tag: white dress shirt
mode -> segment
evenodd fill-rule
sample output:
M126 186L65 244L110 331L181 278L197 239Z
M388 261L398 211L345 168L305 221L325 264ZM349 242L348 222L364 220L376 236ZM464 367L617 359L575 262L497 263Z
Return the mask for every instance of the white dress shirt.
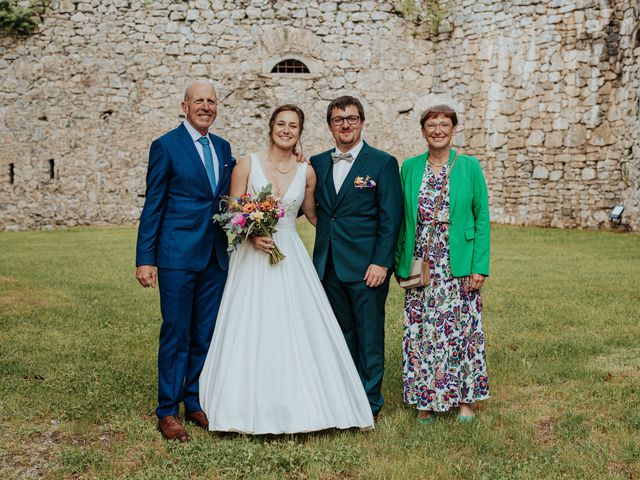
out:
M349 151L343 153L349 153L353 156L354 160L351 162L341 161L333 165L333 179L336 191L338 193L354 162L357 157L363 146L363 141L361 140L356 146Z
M195 144L196 149L204 166L204 156L202 144L198 141L203 135L199 133L196 129L192 127L190 123L186 120L184 120L183 123L190 135ZM216 183L219 181L219 161L215 149L209 136L207 131L207 135L205 135L209 143L213 159L214 172Z

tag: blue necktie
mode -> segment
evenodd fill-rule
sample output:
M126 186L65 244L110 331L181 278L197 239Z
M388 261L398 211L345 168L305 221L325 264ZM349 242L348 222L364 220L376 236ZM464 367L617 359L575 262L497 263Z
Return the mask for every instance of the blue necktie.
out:
M197 140L202 146L204 157L204 161L205 167L211 188L213 193L215 193L217 184L215 177L214 167L213 162L213 158L208 138L202 137Z

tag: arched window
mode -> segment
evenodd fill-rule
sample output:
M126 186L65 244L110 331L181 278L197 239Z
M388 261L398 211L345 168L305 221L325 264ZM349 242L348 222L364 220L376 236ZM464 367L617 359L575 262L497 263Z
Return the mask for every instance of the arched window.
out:
M310 73L308 67L302 62L298 60L292 58L283 60L278 63L272 68L271 73L280 73L284 74L299 73Z

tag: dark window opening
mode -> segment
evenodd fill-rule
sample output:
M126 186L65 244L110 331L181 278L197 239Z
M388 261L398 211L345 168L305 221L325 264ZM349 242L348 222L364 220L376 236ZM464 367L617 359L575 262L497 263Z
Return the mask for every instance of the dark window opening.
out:
M50 179L55 179L55 161L52 159L50 159L49 162L49 175Z
M285 59L275 65L270 73L283 73L287 74L294 73L310 73L308 67L302 62L298 60L294 59Z
M101 116L101 119L106 120L114 113L114 110L110 109L103 111L100 116Z
M12 186L14 184L15 176L15 168L14 163L10 163L9 166L9 182Z

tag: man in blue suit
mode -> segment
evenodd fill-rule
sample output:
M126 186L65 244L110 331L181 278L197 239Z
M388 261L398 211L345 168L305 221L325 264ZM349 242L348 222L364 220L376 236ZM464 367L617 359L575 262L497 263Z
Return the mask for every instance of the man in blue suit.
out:
M185 442L190 438L178 416L180 401L184 402L186 420L206 429L209 421L199 405L199 379L212 337L228 268L227 238L220 226L211 221L212 216L219 212L220 196L227 194L234 162L228 141L208 132L217 114L217 94L209 81L196 81L187 88L181 105L187 119L179 126L151 143L146 184L146 197L139 224L136 254L136 278L143 287L154 287L159 284L162 319L158 356L158 427L165 438Z

